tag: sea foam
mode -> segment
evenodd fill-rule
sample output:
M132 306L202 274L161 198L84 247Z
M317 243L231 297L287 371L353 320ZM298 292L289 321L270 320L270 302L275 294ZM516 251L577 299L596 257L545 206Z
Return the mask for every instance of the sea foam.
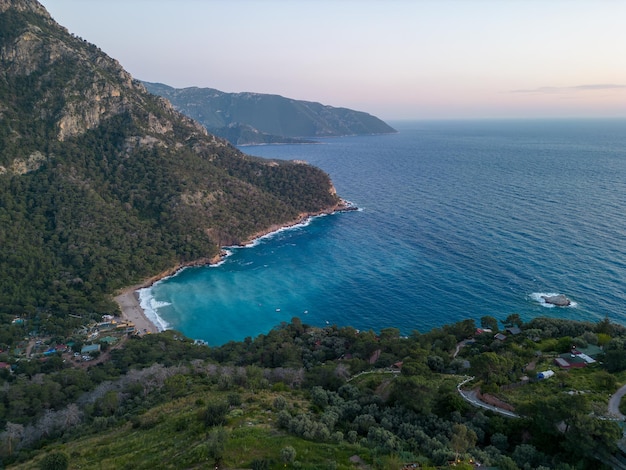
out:
M138 289L138 293L140 305L143 310L146 317L156 326L159 331L163 331L169 328L169 324L158 314L158 309L171 305L171 303L158 301L153 297L152 287Z

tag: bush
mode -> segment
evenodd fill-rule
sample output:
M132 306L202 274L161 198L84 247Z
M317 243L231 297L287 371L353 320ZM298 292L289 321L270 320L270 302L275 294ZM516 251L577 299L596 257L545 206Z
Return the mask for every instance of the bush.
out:
M45 456L41 463L40 468L42 470L66 470L69 466L69 458L66 453L55 451Z
M273 403L273 407L277 410L284 410L287 404L287 403L286 399L282 396L278 396L274 399Z
M202 414L202 419L206 427L211 427L225 425L226 423L226 415L228 411L228 407L227 403L221 402L214 402L208 404Z
M286 463L291 463L295 461L296 455L296 450L291 446L287 446L281 449L281 460Z
M269 470L270 466L270 464L268 460L262 459L256 459L251 462L251 469L254 470Z

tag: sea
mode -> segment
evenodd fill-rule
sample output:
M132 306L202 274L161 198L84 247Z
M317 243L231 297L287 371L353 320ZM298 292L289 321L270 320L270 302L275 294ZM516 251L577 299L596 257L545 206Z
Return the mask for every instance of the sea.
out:
M398 328L403 336L463 320L492 316L501 321L515 312L525 321L541 316L597 322L605 318L626 325L626 119L531 120L403 121L389 123L399 131L395 134L324 138L318 144L249 146L241 148L248 154L268 158L305 160L329 173L340 196L356 205L358 210L313 218L300 225L275 232L246 247L228 247L229 256L219 265L187 268L139 292L142 308L161 329L175 329L187 336L215 346L254 337L296 317L313 326L337 325L378 332L384 328ZM563 294L573 301L567 308L547 304L541 296Z

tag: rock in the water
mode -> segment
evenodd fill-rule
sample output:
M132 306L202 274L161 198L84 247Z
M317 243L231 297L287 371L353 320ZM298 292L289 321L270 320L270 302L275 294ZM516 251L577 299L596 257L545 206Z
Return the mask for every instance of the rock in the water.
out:
M551 304L557 306L568 306L571 304L571 300L566 297L566 296L562 294L557 294L559 295L549 296L541 296L544 301L549 304Z

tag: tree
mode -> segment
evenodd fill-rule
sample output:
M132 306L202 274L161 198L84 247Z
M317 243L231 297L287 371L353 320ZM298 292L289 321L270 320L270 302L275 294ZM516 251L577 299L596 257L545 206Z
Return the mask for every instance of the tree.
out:
M503 452L507 450L509 445L508 441L508 437L506 435L499 432L495 432L491 437L490 440L491 444L499 450Z
M428 356L427 361L428 366L432 371L437 372L442 372L444 369L445 365L444 361L442 357L437 355L430 355L432 356Z
M206 445L207 445L207 451L208 457L213 459L217 465L223 457L225 446L228 436L227 432L224 428L220 426L213 429L208 433Z
M470 337L475 333L476 329L475 321L472 319L467 319L455 323L451 325L446 325L442 328L447 334L452 334L457 342Z
M8 447L8 451L9 455L12 455L14 443L20 441L24 435L24 425L8 422L7 421L6 430L6 435Z
M205 426L210 427L216 426L220 426L226 424L226 416L228 409L228 405L224 402L214 402L208 404L203 413L203 419Z
M513 368L514 364L512 360L505 356L497 354L494 352L485 352L475 357L472 361L472 367L475 376L487 383L493 383L500 384L506 382L508 374Z
M498 323L497 319L492 316L486 316L480 317L480 320L481 328L485 328L490 329L494 332L497 332L499 328L498 327Z
M626 350L620 349L614 349L606 352L604 361L607 369L609 373L615 373L620 372L626 369Z
M507 316L503 323L506 328L516 326L521 328L522 324L523 326L523 322L521 319L520 315L516 313L514 313Z
M515 462L520 468L529 470L535 468L543 462L543 456L533 445L527 444L521 444L517 446L513 452L512 457Z
M42 460L40 467L41 470L67 470L69 463L69 457L64 452L55 451L46 455Z
M607 420L603 420L584 414L579 414L569 421L568 432L565 433L565 441L562 443L565 450L576 456L585 458L606 457L617 451L617 442L621 438L622 433L617 423Z
M459 459L459 455L467 452L471 448L475 446L477 439L476 433L462 424L454 424L451 432L453 432L450 443L452 449L455 453L457 461Z

